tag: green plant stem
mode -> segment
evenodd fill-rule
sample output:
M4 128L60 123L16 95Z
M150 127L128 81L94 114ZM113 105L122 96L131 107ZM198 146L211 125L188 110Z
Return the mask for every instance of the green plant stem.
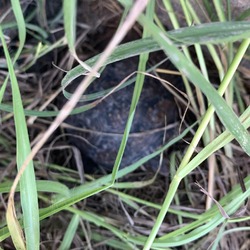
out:
M208 44L207 47L211 56L213 59L218 71L219 77L220 75L220 80L222 80L224 76L224 70L220 59L217 52L212 44ZM201 22L199 18L189 1L186 1L185 3L187 7L188 11L191 15L195 22L195 23L200 24L201 24Z
M194 44L195 49L199 63L200 68L203 75L208 81L209 79L207 70L206 65L201 47L201 45L199 44ZM197 115L200 113L202 116L205 112L205 106L204 99L202 93L200 89L196 87L196 90L197 100L199 104L199 113L197 108ZM190 26L192 25L192 21L191 16L188 10L188 5L187 7L186 1L182 0L180 2L188 25ZM203 140L205 145L210 141L209 131L207 128L204 132L203 136Z
M125 149L130 131L132 125L135 112L140 96L143 87L145 76L144 74L137 74L136 79L132 100L130 107L129 115L124 132L120 146L116 158L112 172L112 185L116 179L117 178L115 178L118 172L119 168ZM139 61L138 72L142 72L146 71L146 65L149 57L149 53L144 53L139 56ZM155 5L155 1L153 0L148 3L146 10L146 17L153 21ZM145 25L144 27L143 34L143 38L144 38L148 37L150 33L148 29Z
M179 25L178 19L175 14L175 12L172 6L171 1L167 0L164 0L163 3L169 16L171 22L175 30L180 28L180 23ZM186 90L186 92L190 100L191 104L193 108L198 115L199 112L198 107L193 96L193 92L189 82L186 76L182 75L183 82ZM182 45L184 46L181 47L186 57L189 58L190 62L192 60L189 51L186 46Z
M224 13L225 11L222 3L221 0L213 0L214 5L219 19L221 23L222 22L226 21L225 13Z

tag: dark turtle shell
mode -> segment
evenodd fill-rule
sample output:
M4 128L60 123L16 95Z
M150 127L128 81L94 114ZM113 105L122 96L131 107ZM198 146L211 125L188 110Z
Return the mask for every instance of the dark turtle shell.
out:
M127 120L134 88L134 82L128 86L112 94L105 99L94 108L83 113L71 116L65 121L69 124L79 128L83 128L87 130L86 132L78 132L71 130L69 132L82 136L84 140L74 137L70 138L70 143L77 147L81 152L83 157L88 157L99 166L101 166L110 171L114 164L121 141ZM177 115L177 111L175 103L171 95L159 81L151 77L146 76L140 98L136 110L125 152L121 163L121 167L127 166L135 162L141 158L155 151L176 134L177 128L173 128L165 130L166 125L172 124L176 121ZM117 85L126 77L133 72L137 70L137 65L135 59L130 59L108 65L102 73L100 79L95 80L88 89L87 93L93 93L101 91ZM148 164L155 169L159 166L156 161L152 161ZM74 91L69 87L72 93Z

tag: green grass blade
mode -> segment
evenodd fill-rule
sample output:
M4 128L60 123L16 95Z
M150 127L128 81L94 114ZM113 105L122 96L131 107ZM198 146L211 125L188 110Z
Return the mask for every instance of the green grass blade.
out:
M1 104L4 94L8 81L8 76L3 83L0 89L0 104Z
M37 183L37 190L40 192L46 192L51 193L60 194L64 196L69 196L69 190L67 186L61 183L55 181L39 180L35 183ZM8 181L6 182L4 182L0 183L0 193L8 193L10 190L13 183ZM20 187L18 185L16 191L20 191Z
M187 27L167 32L167 36L171 38L175 43L177 45L189 45L197 43L198 44L217 44L237 41L239 40L248 38L250 35L250 23L246 21L237 22L233 21L229 22L217 22L201 24L194 26Z
M75 30L76 24L76 0L67 1L69 0L64 0L63 3L64 22L64 26L66 38L67 40L68 46L72 54L75 54L75 40L76 34Z
M26 29L25 22L21 7L20 2L19 0L11 0L11 3L12 7L16 20L18 29L19 43L18 49L15 55L13 62L15 62L19 57L24 46L25 41L26 37Z
M213 0L214 5L218 16L219 20L222 22L226 21L225 13L225 9L222 7L224 7L221 0Z
M80 221L80 216L78 214L74 214L71 220L63 238L63 240L59 248L59 250L65 250L70 249L70 246L72 242L74 237Z
M24 225L27 248L32 250L39 249L40 230L39 229L39 217L38 202L34 169L31 161L26 170L21 178L20 183L21 204L23 213L24 221ZM8 66L9 73L11 82L13 101L14 115L15 126L16 132L16 139L17 165L19 169L27 156L30 152L30 145L26 123L23 108L22 101L17 81L14 70L3 35L2 30L0 25L0 35L2 42L3 47ZM13 234L12 237L16 237Z
M134 250L134 249L128 248L128 245L124 243L119 240L118 240L111 238L107 238L105 235L94 232L92 232L91 235L91 239L95 242L104 242L105 240L105 244L111 247L111 249L122 250L126 249L127 250ZM166 250L168 250L167 248Z
M217 206L213 206L212 208L203 214L198 219L191 223L183 227L156 240L152 246L154 248L159 248L166 249L166 247L171 247L182 246L191 242L205 235L222 223L227 219L222 217L218 210ZM245 182L247 188L248 188L247 192L242 194L241 190L239 184L219 202L223 205L228 214L231 214L235 212L249 195L250 191L249 189L250 181L249 176ZM111 231L119 237L125 237L125 239L141 246L144 246L147 237L140 236L138 237L134 237L126 233L125 236L124 232L114 227L110 227L110 224L106 223L104 218L100 216L95 215L91 213L87 213L83 218L87 221L89 221L98 225L106 228ZM74 210L73 208L69 208L70 211Z
M221 134L204 148L200 153L196 156L185 166L177 170L177 174L179 178L183 178L184 177L189 173L197 166L198 166L206 159L212 154L233 140L234 138L231 133L227 130ZM250 107L248 107L240 118L241 121L245 120L242 122L243 126L247 129L250 125Z
M136 108L139 101L140 96L143 86L144 83L145 75L141 74L137 74L132 100L130 107L130 112L129 110L128 118L122 139L122 141L119 148L112 173L112 178L113 178L112 182L114 183L115 179L116 176L124 153L132 124L135 113ZM141 72L145 72L146 70L146 66L149 56L148 52L140 55L139 60L138 71ZM155 3L156 2L152 1L148 4L146 11L146 16L151 20L153 20ZM148 31L146 26L145 25L143 32L143 38L145 38L149 36L149 31Z
M69 49L73 57L77 60L80 65L80 66L89 71L91 71L91 68L86 64L79 59L76 53L75 49L76 29L76 20L77 4L77 0L73 0L69 1L68 0L64 0L63 2L64 26L65 34ZM97 76L99 76L99 73L96 73Z

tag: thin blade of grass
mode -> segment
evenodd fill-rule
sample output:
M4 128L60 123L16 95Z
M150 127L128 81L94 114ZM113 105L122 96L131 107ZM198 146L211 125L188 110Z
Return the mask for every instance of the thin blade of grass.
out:
M126 146L130 131L132 125L135 112L140 96L143 87L145 76L144 74L137 74L136 79L135 85L133 93L132 100L129 111L128 118L124 132L120 146L117 154L112 173L113 178L115 181L115 177L117 174L118 170L121 163L122 159ZM149 57L149 53L144 53L140 55L139 60L138 71L143 73L146 69L146 65ZM155 5L154 1L150 1L152 2L149 2L146 8L146 15L149 19L153 21L154 11ZM149 36L149 30L148 32L146 25L143 30L143 38L145 38Z
M80 216L78 214L74 214L70 222L64 235L63 240L59 248L59 250L65 250L70 249L71 244L75 235L77 229L80 221Z
M176 45L189 45L197 43L202 44L208 44L215 43L213 44L224 43L229 41L231 42L242 38L246 38L250 36L250 22L226 22L224 23L216 23L202 24L194 27L190 27L182 28L175 30L167 32L167 36L171 37ZM145 38L135 41L122 45L120 45L108 59L105 64L105 65L130 57L146 52L151 52L161 50L161 46L154 41L150 38ZM63 79L61 84L63 88L63 92L66 98L70 98L71 94L66 91L65 88L69 83L78 77L87 73L81 66L78 66L73 69L69 71ZM84 62L91 67L96 62L100 56L100 55L98 55ZM86 98L84 95L82 98Z
M182 179L183 178L198 166L206 159L212 154L218 150L223 147L234 139L233 135L227 130L221 134L215 139L207 145L204 149L200 151L198 155L196 155L185 167L177 169L177 174L180 179ZM250 107L248 107L245 111L240 118L244 127L248 129L250 125Z
M8 76L3 83L0 89L0 104L1 104L4 94L8 81Z
M111 249L124 250L124 249L129 250L135 250L132 248L128 248L127 244L124 243L119 240L114 239L112 238L108 238L104 235L101 233L92 232L91 234L91 238L93 241L100 242L104 242L105 240L105 244L111 247ZM170 249L165 249L168 250Z
M218 94L223 95L224 94L232 79L249 45L250 40L244 40L240 46L238 51L235 56L224 77L218 89ZM192 140L191 145L187 150L185 156L184 156L179 168L181 169L186 166L194 152L195 148L199 142L201 137L211 118L214 112L214 107L210 106L207 110L205 115L204 115L203 119Z
M21 202L23 213L25 233L27 249L39 249L39 241L40 237L39 224L39 220L38 201L33 163L30 162L20 181L20 186ZM18 169L20 168L28 154L30 153L30 145L26 123L23 108L22 101L17 81L14 70L7 47L4 38L1 27L0 25L0 36L4 50L6 60L8 65L8 69L10 77L12 90L13 101L14 117L16 133L16 141L17 163ZM14 206L14 193L10 192L10 198L8 204L8 212L7 220L10 231L13 229L13 223L15 220ZM11 232L12 239L18 237L17 231ZM17 228L18 224L14 227Z
M40 192L47 192L51 193L60 194L65 196L69 196L69 190L67 186L61 183L55 181L39 180L37 182L36 180L37 186L37 190ZM0 183L0 192L3 193L7 193L10 191L12 184L12 182L8 181L6 182L4 182ZM18 186L16 190L19 191L20 191L20 187Z
M223 43L232 42L248 38L250 35L250 23L246 21L238 22L229 21L227 22L217 22L201 24L184 28L179 28L181 29L170 31L172 32L167 32L167 36L168 36L174 41L176 45L181 44L191 45L196 43L201 44L216 44Z
M76 29L76 0L72 0L70 1L64 0L63 3L64 22L64 28L67 41L70 52L73 53L75 52L75 47L74 49L75 44L76 32L75 27Z
M22 11L21 5L19 0L11 0L11 3L14 14L16 19L18 30L19 44L18 49L15 55L13 62L15 63L15 62L19 57L24 46L26 37L26 29L24 17Z

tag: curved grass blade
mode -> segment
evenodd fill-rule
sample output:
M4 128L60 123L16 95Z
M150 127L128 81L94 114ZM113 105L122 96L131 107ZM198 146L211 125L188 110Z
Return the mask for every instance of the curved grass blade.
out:
M15 210L14 206L11 206L11 209L8 209L6 213L6 218L8 222L8 228L11 234L11 237L15 246L16 249L21 250L26 250L26 247L24 238L23 234L22 229L16 217ZM14 213L14 217L13 215Z
M82 67L88 71L90 71L92 70L90 66L80 60L77 55L75 49L76 28L76 18L77 4L77 0L73 0L67 1L69 0L64 0L63 2L64 26L66 38L68 45L70 51L72 55L77 61L80 65ZM99 73L96 73L96 76L99 77Z

